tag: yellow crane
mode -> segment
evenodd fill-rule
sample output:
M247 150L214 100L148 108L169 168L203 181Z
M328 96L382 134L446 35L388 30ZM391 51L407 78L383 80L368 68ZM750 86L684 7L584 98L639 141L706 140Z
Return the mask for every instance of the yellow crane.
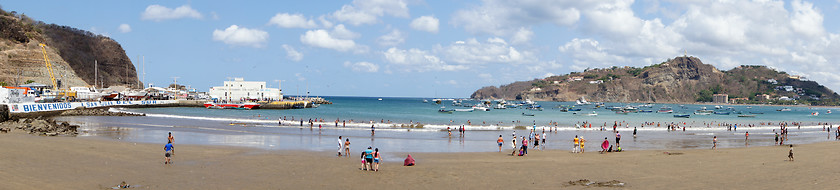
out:
M53 86L52 90L57 90L58 88L56 80L54 76L52 66L50 61L45 47L46 47L46 45L42 43L39 43L39 45L42 49L43 54L47 69Z
M68 91L60 90L58 88L57 81L54 75L52 65L46 50L46 45L42 43L39 43L39 45L42 49L43 54L46 66L47 67L51 82L53 87L52 86L53 95L57 98L67 98L67 100L71 100L75 98L76 94L72 91Z

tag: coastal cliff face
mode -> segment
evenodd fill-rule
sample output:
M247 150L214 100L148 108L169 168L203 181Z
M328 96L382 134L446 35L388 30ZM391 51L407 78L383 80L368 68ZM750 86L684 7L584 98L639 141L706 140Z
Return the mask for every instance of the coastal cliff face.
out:
M52 84L47 70L41 48L38 44L43 43L47 45L46 49L53 68L53 73L56 79L61 81L61 87L66 88L73 86L94 86L96 66L98 69L100 87L106 87L116 85L134 87L138 87L138 80L136 71L134 66L126 55L120 44L108 37L69 27L35 21L22 14L0 10L0 82L11 86L24 84L29 81L50 85ZM93 61L99 62L97 67Z
M743 66L727 71L720 71L711 65L703 64L700 59L693 57L676 57L665 62L641 68L625 67L617 67L587 70L581 73L574 73L529 81L523 81L497 87L492 86L479 89L472 94L470 98L481 99L528 99L544 101L573 101L584 96L588 101L609 102L648 102L679 103L710 102L712 94L722 93L728 94L730 99L737 98L746 98L752 100L759 94L766 94L776 96L802 96L829 99L836 99L840 96L815 82L793 79L790 75L762 66ZM774 88L787 85L802 88L801 92L790 92ZM777 80L776 84L772 83L770 79Z

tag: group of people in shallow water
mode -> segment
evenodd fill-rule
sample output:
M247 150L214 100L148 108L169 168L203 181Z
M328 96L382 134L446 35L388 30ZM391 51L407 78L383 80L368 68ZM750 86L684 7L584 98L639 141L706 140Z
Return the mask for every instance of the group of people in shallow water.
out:
M378 171L381 160L381 155L378 148L374 148L370 146L361 152L360 159L361 157L361 165L360 170L371 171ZM349 157L350 153L350 141L349 137L342 140L342 136L338 136L338 147L337 156L340 157L342 156Z
M511 146L513 150L510 155L525 156L528 154L528 148L531 142L533 142L533 149L540 150L544 150L547 137L546 132L544 128L541 135L537 133L535 128L530 130L530 134L526 137L527 136L520 136L519 139L520 144L517 148L517 140L516 131L513 131L511 139ZM497 140L499 151L500 153L504 144L504 139L501 134Z

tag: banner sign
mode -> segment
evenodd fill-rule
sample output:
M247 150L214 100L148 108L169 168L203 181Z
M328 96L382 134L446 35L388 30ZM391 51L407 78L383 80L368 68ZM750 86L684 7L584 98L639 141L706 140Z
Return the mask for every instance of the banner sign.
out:
M133 105L151 105L172 104L177 103L177 100L147 100L145 101L107 101L85 102L67 102L45 103L24 103L8 104L9 109L10 113L29 113L33 112L54 111L66 110L75 109L81 107L89 108L104 107L114 106Z

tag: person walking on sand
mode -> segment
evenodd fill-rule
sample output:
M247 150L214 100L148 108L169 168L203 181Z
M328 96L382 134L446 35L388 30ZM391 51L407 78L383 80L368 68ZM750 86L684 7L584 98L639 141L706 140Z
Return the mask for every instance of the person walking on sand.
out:
M715 135L713 138L713 147L712 148L713 150L716 149L717 139Z
M345 139L344 145L345 157L349 157L350 149L350 144L349 137Z
M374 163L373 170L378 172L378 170L380 163L381 158L379 153L378 148L376 148L373 154Z
M500 153L504 142L502 135L501 134L497 140L498 145L499 149L499 151Z
M168 133L168 142L170 142L170 143L174 142L174 136L173 138L172 133L170 130Z
M358 169L363 170L367 171L368 169L366 161L366 151L362 151L361 154L360 159L361 157L361 168Z
M576 135L573 140L574 145L573 148L573 153L578 153L578 149L580 145L579 144L579 139L577 135Z
M789 158L789 161L794 161L794 156L792 143L790 146L788 158Z
M343 147L344 143L341 135L340 137L339 135L338 140L338 145L337 156L340 157L342 156L342 152L344 148Z
M373 151L372 147L369 146L364 152L365 157L364 155L365 161L369 172L373 170Z
M165 155L165 164L170 164L171 162L171 156L174 155L174 147L171 142L170 140L164 147Z

